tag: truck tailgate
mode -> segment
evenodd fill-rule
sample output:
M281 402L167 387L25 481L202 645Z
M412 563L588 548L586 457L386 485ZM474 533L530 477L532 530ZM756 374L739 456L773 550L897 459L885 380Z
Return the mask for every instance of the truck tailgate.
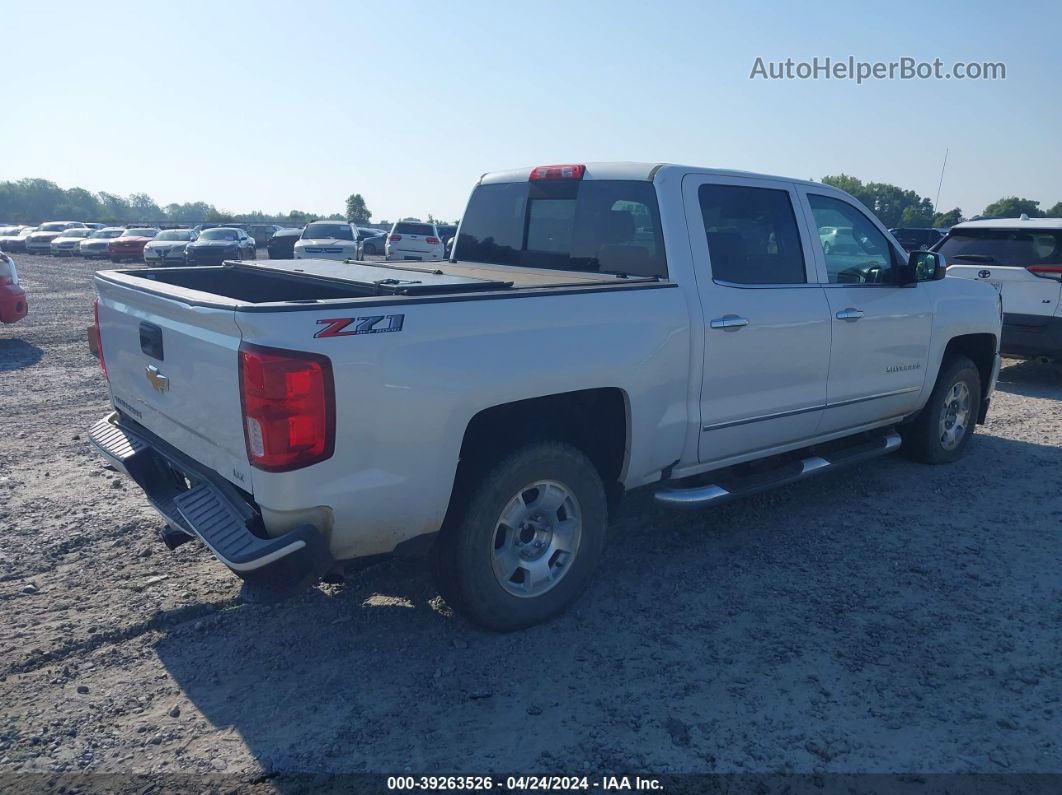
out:
M212 469L241 488L250 492L252 481L246 453L239 385L238 354L241 336L232 308L193 305L97 278L101 341L114 407L201 464Z

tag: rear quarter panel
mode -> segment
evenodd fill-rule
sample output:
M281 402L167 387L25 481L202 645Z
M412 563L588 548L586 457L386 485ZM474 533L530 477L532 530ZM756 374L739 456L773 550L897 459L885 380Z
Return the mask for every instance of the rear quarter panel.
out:
M680 455L686 433L690 338L686 300L681 289L670 286L465 300L353 301L330 308L293 311L238 311L235 318L247 342L326 354L333 363L337 405L336 451L330 460L289 474L253 471L254 493L262 506L276 512L307 510L309 497L332 510L331 547L334 556L345 558L391 551L401 541L438 530L448 505L464 432L471 418L486 408L522 399L589 388L618 387L627 395L629 449L623 477L629 487L647 482ZM315 337L331 320L403 314L401 332Z

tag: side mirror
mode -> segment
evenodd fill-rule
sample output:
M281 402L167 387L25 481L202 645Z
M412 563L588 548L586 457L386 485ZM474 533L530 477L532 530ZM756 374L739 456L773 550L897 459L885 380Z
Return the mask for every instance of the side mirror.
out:
M941 253L924 250L917 250L910 253L907 265L908 273L913 282L934 281L945 278L947 265L945 257Z

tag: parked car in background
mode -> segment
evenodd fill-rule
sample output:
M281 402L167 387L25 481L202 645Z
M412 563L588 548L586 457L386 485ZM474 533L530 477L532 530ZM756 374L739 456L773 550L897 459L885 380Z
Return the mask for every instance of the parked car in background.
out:
M168 265L172 264L181 265L185 264L185 250L188 243L196 239L197 233L190 229L167 229L162 231L145 245L143 253L145 263L152 265Z
M294 244L294 259L308 258L340 260L356 259L360 257L359 235L356 226L350 223L335 221L316 221L306 225L300 239Z
M25 252L30 253L50 253L51 242L68 229L81 228L86 228L82 222L67 222L48 222L41 224L38 230L28 235L25 244Z
M0 322L7 324L13 323L24 318L28 310L27 302L24 290L19 286L17 271L14 261L8 254L0 252Z
M273 234L282 228L279 224L250 224L245 227L245 231L253 238L257 247L261 248L267 245Z
M294 259L294 244L302 237L303 228L283 228L276 231L270 238L266 245L269 259Z
M108 255L113 263L118 263L125 260L143 260L144 247L160 232L159 228L149 227L134 227L123 230L122 234L110 240L108 247Z
M218 227L202 230L196 239L188 242L185 247L185 260L187 265L220 265L226 260L256 259L256 247L253 239L242 229L230 227Z
M385 256L390 261L419 260L442 260L445 254L444 247L434 224L415 222L395 222L385 244Z
M439 237L443 244L444 248L456 237L458 226L450 224L440 225L437 224L436 227Z
M362 257L367 256L372 256L383 255L386 243L387 234L387 230L369 229L358 229L362 236Z
M74 256L79 255L79 246L81 242L89 237L93 230L86 227L66 230L51 242L50 249L51 256Z
M85 222L84 226L92 230L97 230L101 229L106 228L107 224L99 223L91 222L93 223Z
M31 233L38 231L38 227L34 226L21 227L21 231L14 235L6 236L0 240L0 250L7 252L21 252L26 250L26 241Z
M35 231L35 228L21 225L11 225L0 228L0 251L9 250L14 250L10 247L17 241L22 242L21 238L26 230Z
M1004 354L1020 357L1045 357L1062 360L1062 218L995 219L965 222L951 227L948 234L934 249L945 256L949 263L948 276L990 282L1002 295L1003 317L1001 349Z
M823 226L818 229L820 241L825 253L829 253L857 255L860 251L860 247L854 236L852 227Z
M120 236L126 231L125 227L104 227L93 232L79 243L79 255L88 259L105 259L109 257L109 245L111 240Z
M889 230L898 242L906 251L927 250L940 241L944 235L935 228L895 228Z

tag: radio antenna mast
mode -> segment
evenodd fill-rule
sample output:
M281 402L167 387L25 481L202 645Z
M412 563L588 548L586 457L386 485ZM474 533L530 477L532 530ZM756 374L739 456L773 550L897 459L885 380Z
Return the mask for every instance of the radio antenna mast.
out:
M946 150L938 184L938 188L934 205L937 212L940 212L939 201L939 197L941 188L949 150L947 147Z

